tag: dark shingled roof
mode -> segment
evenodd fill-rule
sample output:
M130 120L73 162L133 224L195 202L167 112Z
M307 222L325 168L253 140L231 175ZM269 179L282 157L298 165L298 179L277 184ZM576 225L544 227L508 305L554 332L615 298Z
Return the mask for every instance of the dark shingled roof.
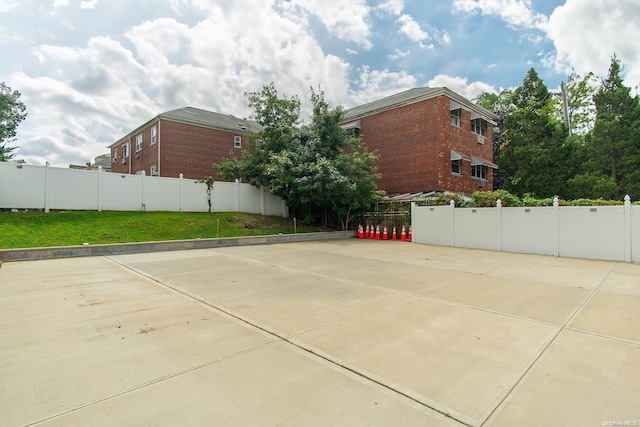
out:
M216 129L224 131L240 133L257 133L264 129L256 121L241 119L229 114L223 114L191 107L184 107L162 113L148 121L112 144L108 147L112 148L123 142L158 120L166 120L198 126Z
M256 133L262 130L262 127L254 121L241 119L229 114L223 114L191 107L185 107L161 113L159 118L197 125L235 132L245 132Z
M474 111L485 118L491 123L497 118L493 113L481 107L474 104L469 100L445 87L430 88L428 87L417 87L368 103L346 110L345 113L344 123L389 110L408 105L439 96L444 95L469 110Z

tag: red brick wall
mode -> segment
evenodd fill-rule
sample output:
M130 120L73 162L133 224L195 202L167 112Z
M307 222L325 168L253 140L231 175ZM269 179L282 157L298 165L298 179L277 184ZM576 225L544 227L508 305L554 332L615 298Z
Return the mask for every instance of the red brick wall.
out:
M469 194L478 189L477 181L471 178L471 162L463 161L460 176L451 175L450 149L463 153L492 161L491 126L487 127L487 136L485 144L478 144L476 136L470 129L470 113L463 111L461 126L457 127L450 124L450 100L445 95L369 116L361 119L361 134L368 149L379 153L378 172L382 175L377 186L390 194L396 193L446 190ZM491 189L493 174L489 168L485 189Z
M234 135L242 136L242 147L246 147L246 134L228 132L164 120L159 123L154 123L143 130L143 148L136 159L135 146L135 135L132 136L130 154L127 164L123 164L120 145L117 152L118 162L113 164L112 172L121 173L135 173L143 169L148 176L154 164L162 177L178 177L181 172L185 178L194 179L203 179L210 175L217 180L221 179L216 173L212 165L232 156L239 156L242 149L234 148ZM155 145L151 145L151 129L154 125L158 128L158 141ZM160 158L158 162L158 148L160 152Z

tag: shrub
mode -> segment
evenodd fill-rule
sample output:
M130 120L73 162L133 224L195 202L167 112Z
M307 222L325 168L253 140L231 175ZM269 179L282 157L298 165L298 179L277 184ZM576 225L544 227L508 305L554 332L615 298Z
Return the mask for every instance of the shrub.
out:
M499 190L495 191L477 191L472 194L471 207L495 207L498 199L501 200L503 207L512 207L521 206L521 202L519 198L505 190Z
M462 195L454 193L439 193L430 199L431 205L440 206L445 205L449 205L453 199L456 207L466 207L468 204Z

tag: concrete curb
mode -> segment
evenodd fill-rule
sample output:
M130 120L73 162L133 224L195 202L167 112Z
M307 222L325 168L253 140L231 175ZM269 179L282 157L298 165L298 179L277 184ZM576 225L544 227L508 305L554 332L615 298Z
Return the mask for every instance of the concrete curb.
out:
M357 233L355 230L346 231L288 234L209 239L183 240L151 242L89 245L56 247L13 249L0 250L0 261L19 261L49 259L92 256L115 255L167 251L214 248L251 245L261 245L309 241L342 239L356 237Z

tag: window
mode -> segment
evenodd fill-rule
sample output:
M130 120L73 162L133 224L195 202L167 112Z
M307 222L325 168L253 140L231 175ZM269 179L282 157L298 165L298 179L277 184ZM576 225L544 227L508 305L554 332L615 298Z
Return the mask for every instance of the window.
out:
M155 126L151 128L151 138L150 145L154 145L156 143L157 137L157 129Z
M476 118L471 120L471 130L474 134L475 133L484 137L486 137L487 133L487 121L483 119L479 118Z
M461 159L454 159L456 160L451 160L451 173L453 174L460 175L461 173Z
M234 136L234 147L237 148L241 148L241 137L239 136Z
M487 179L487 173L488 167L485 165L480 164L478 165L472 165L471 168L471 175L473 178L485 180Z
M142 134L138 134L140 135L137 135L135 140L136 148L136 152L138 152L142 150L142 146L143 140Z
M460 127L460 123L461 109L458 108L458 109L451 110L451 118L450 120L452 125Z
M152 165L150 168L150 176L158 176L157 169L156 165Z
M123 159L127 158L129 155L129 146L128 144L124 144L122 147L122 155Z

